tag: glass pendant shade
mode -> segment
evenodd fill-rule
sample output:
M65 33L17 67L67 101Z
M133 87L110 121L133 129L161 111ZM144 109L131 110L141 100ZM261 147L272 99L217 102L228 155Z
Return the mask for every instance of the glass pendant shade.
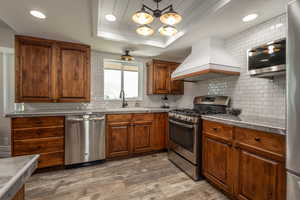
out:
M143 25L146 24L150 24L152 21L153 23L154 17L150 14L144 9L141 10L135 13L132 17L132 19L135 23Z
M177 30L174 26L168 25L164 25L166 26L162 26L159 30L160 34L164 35L165 36L171 36L175 35L178 31Z
M152 35L154 32L154 31L150 26L146 25L143 25L139 26L136 30L136 31L139 35L148 36Z
M179 23L180 21L181 23L182 18L178 13L173 10L171 10L167 12L160 17L161 22L168 25L174 25Z

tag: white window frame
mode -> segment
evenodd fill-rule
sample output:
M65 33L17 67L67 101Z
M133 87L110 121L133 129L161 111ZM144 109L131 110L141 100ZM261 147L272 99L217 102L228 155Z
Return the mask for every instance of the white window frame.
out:
M138 97L136 98L125 98L127 102L128 101L141 101L143 100L144 92L144 65L142 62L134 61L126 61L115 59L104 58L103 61L103 84L105 89L104 81L105 77L105 62L109 61L113 62L128 63L135 63L138 67ZM122 66L121 75L121 89L123 89L124 85L124 71ZM104 90L103 89L103 94L105 102L106 101L121 101L121 99L120 98L116 99L109 99L105 98Z

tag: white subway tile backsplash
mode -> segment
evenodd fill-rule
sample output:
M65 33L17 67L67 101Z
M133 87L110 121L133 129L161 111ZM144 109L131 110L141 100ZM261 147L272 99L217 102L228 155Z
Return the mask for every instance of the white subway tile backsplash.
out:
M284 76L276 77L273 79L253 78L248 75L247 68L247 50L254 47L270 41L286 37L286 15L284 14L247 30L231 37L226 40L226 48L240 64L241 70L241 75L238 77L218 78L220 79L202 81L195 83L185 83L185 96L181 97L177 102L177 105L181 107L188 107L194 96L211 94L224 95L232 96L232 107L241 108L244 115L255 115L267 117L284 118L286 110L285 107L285 103L286 81ZM282 24L282 26L276 28L276 24Z

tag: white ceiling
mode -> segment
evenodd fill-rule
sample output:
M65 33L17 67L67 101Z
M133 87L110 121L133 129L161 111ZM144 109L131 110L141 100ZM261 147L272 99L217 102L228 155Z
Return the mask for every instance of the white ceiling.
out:
M131 54L142 56L157 56L163 59L181 60L188 54L192 44L201 38L209 36L215 36L225 38L229 37L252 26L260 23L285 12L286 6L288 0L176 0L163 0L162 4L167 5L169 2L174 4L176 10L182 14L184 18L183 22L177 27L185 34L166 48L161 48L145 45L145 41L149 41L149 37L140 39L135 35L135 29L136 25L131 21L131 15L141 7L142 0L33 0L0 0L0 19L14 29L18 34L22 34L83 43L89 44L96 50L113 53L122 53L124 48L132 48L136 50ZM119 41L114 41L96 36L99 30L117 33L119 35L123 36L123 40ZM41 20L33 18L28 12L33 9L37 9L43 12L47 15L47 20ZM255 12L259 14L259 18L252 22L244 24L241 20L242 16ZM108 23L102 19L106 13L112 12L116 15L118 19L116 23ZM150 37L150 40L158 42L161 44L167 44L167 40L158 34L154 37ZM151 6L153 0L144 0L144 3ZM156 23L155 27L160 26Z
M153 9L156 9L156 3L151 0L144 1L138 0L98 0L98 10L93 10L96 12L93 16L97 16L95 27L97 27L97 36L107 39L119 41L123 41L136 44L137 45L143 44L156 47L165 48L174 42L185 34L190 24L196 22L194 19L203 16L203 9L208 8L205 12L213 12L216 5L222 4L222 6L229 2L229 0L191 0L187 1L181 0L165 0L159 3L159 8L162 9L167 7L172 3L174 9L182 15L183 19L181 23L176 25L179 32L178 34L172 37L165 37L159 34L158 30L162 25L159 19L155 19L150 25L157 32L150 37L139 36L135 31L138 26L132 20L132 15L141 9L143 4ZM116 16L117 20L114 22L110 22L105 19L105 15L112 14ZM220 5L217 9L221 9Z

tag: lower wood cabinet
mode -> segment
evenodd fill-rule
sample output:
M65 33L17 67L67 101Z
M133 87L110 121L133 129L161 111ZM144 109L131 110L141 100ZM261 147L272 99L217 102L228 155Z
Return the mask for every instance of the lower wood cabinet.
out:
M145 122L134 122L132 125L132 133L133 133L132 137L133 145L133 153L139 153L148 152L152 150L151 137L153 133L153 122L151 121L147 121Z
M205 176L214 181L214 183L220 187L220 188L226 192L231 193L233 192L232 182L232 178L230 170L232 166L231 165L232 153L231 146L219 140L207 137L204 137L204 142L203 149L205 149L203 157L204 157L204 166L203 166L205 170L204 172Z
M286 190L285 155L285 137L281 135L233 127L216 122L204 121L203 126L203 172L208 181L209 181L222 190L232 199L247 200L286 200ZM224 138L224 135L232 135L232 137ZM223 131L226 130L227 134Z
M130 123L126 122L112 122L107 124L107 156L109 157L128 156L130 153L131 142L130 139L131 128Z
M129 114L107 115L107 119L106 130L107 140L106 144L107 148L107 158L111 158L127 156L154 151L161 150L166 148L165 144L166 132L166 125L158 126L159 122L161 124L167 123L167 113L158 113L152 114ZM163 120L164 121L157 122L157 120Z
M18 156L36 154L40 154L38 164L38 168L52 167L55 166L64 165L64 117L23 117L18 118L12 118L12 156Z
M23 185L21 189L16 193L12 200L25 200L25 186Z
M274 200L285 199L284 195L285 193L283 189L285 181L282 178L285 172L284 165L280 162L268 158L255 153L249 152L246 150L241 149L236 153L238 154L237 165L238 173L236 185L236 195L238 199L245 200L254 200L258 199L265 200Z

